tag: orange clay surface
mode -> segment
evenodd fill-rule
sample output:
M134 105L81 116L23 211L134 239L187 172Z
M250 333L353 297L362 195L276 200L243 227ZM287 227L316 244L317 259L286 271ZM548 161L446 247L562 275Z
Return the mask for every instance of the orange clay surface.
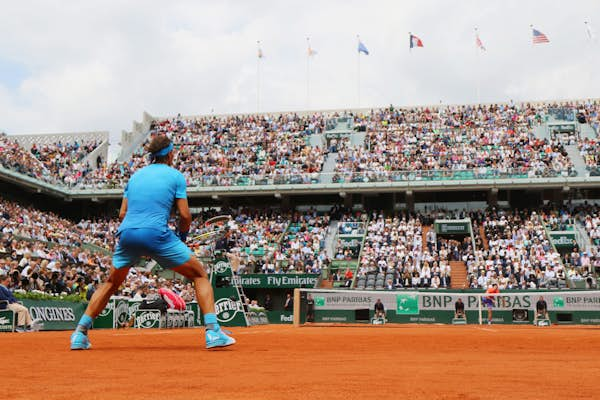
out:
M271 399L562 399L600 399L600 327L555 326L546 328L527 326L477 326L399 325L352 327L300 327L272 325L231 329L239 343L229 348L209 351L204 350L203 329L153 330L97 330L90 333L93 349L86 351L68 351L70 332L49 332L0 334L0 382L2 399Z

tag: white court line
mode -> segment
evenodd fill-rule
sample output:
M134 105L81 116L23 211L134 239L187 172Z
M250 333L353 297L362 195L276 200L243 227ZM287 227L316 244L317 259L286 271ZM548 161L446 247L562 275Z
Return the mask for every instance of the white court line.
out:
M139 335L139 333L143 330L135 330L134 332L122 333L116 333L111 336L130 336ZM168 334L172 334L174 332L167 331L147 332L147 331L143 333L145 334L152 335Z
M481 328L477 327L476 329L483 330L483 331L498 332L498 330L490 328Z

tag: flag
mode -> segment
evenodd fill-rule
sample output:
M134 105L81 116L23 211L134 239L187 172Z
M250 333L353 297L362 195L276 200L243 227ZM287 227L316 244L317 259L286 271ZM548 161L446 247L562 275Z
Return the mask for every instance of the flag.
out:
M486 49L481 40L478 33L476 33L476 45L480 50L485 51L486 51Z
M263 52L260 45L260 41L257 41L257 55L259 59L263 58L264 56Z
M532 28L533 32L533 38L532 36L533 44L548 43L549 43L549 40L546 35L539 31L534 28Z
M359 40L358 43L358 52L361 53L361 52L365 54L365 55L369 55L369 52L365 45Z
M590 40L593 41L595 40L595 35L593 30L590 24L586 21L584 23L586 27L586 32Z
M410 47L411 50L414 47L424 47L423 44L422 40L416 36L410 33L409 32L410 39L410 43L409 41Z

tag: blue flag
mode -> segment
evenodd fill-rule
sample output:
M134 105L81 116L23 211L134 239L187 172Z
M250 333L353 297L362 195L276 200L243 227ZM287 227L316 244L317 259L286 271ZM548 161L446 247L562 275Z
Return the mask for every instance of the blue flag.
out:
M359 40L358 45L358 50L359 54L361 52L365 54L365 55L369 55L369 52L365 45Z

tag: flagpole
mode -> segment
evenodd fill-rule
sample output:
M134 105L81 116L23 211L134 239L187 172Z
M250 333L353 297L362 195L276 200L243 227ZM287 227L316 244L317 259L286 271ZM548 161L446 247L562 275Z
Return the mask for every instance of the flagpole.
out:
M256 102L256 112L259 113L260 109L260 58L261 60L260 53L261 52L260 45L260 41L257 41L257 84L256 97L257 95Z
M357 99L358 109L360 109L360 51L357 50ZM357 36L357 45L358 47L360 43L360 39L358 34Z
M475 26L476 42L475 50L477 54L476 55L477 63L476 61L477 76L476 81L477 79L477 104L479 105L481 104L480 93L481 67L480 68L481 59L480 50L478 47L478 42L477 44L478 36L478 28L476 27Z
M310 41L309 37L306 38L307 42L307 51L306 72L306 110L310 110L310 73L309 66L311 53L310 46Z

